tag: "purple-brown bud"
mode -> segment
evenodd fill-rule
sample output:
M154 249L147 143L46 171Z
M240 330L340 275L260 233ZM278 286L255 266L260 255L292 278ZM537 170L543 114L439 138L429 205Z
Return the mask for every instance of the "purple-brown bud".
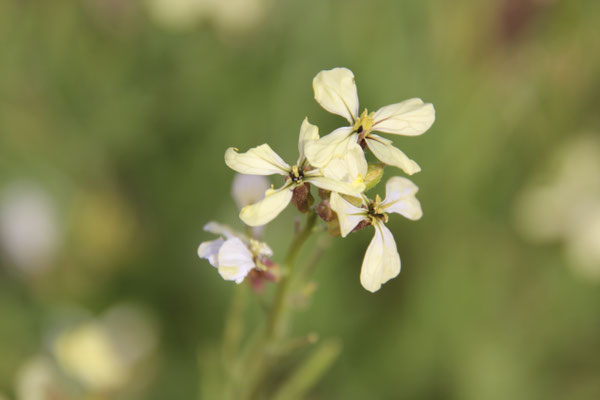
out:
M301 213L307 213L310 209L313 203L314 203L314 199L310 192L310 183L304 183L304 184L296 187L293 191L293 195L291 201Z

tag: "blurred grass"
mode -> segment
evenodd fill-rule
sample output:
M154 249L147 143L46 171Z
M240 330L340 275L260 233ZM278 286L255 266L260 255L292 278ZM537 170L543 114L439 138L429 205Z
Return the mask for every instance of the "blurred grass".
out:
M345 65L355 72L361 105L370 110L411 97L420 97L436 106L437 122L423 137L393 139L424 170L414 177L426 216L417 223L390 218L403 263L402 273L374 296L361 289L358 278L361 259L372 234L368 229L344 240L337 239L316 270L318 289L309 307L301 313L295 330L340 338L345 350L312 398L594 399L600 397L600 327L598 287L572 275L558 246L531 246L518 236L511 225L514 196L570 137L586 130L599 134L600 60L597 20L600 4L593 1L540 1L519 31L502 11L519 1L335 1L273 2L264 22L248 33L225 37L206 22L184 31L169 31L154 23L136 2L120 13L97 7L102 1L2 1L0 5L0 175L1 184L22 180L37 182L56 200L65 235L51 269L33 278L14 273L5 257L0 272L0 391L12 393L16 366L43 347L47 320L53 309L73 302L99 312L120 299L135 299L152 307L162 326L160 367L147 398L195 398L198 388L196 350L220 340L224 316L233 288L195 255L197 245L211 236L201 231L205 221L216 220L241 227L229 190L233 173L223 163L223 151L231 145L244 149L267 142L286 159L295 159L299 126L305 115L326 134L343 121L323 111L312 98L311 79L320 70ZM287 210L266 234L273 249L284 249L292 231L293 211ZM518 30L507 37L502 29Z

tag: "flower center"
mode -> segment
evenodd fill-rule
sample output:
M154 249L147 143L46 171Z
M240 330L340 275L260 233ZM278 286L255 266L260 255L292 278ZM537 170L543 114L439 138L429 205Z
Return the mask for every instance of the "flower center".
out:
M368 113L367 109L365 109L359 118L355 122L353 126L353 131L359 134L359 138L358 142L361 142L364 138L368 136L373 126L374 122L373 118L374 112Z
M302 181L304 177L303 170L304 169L295 165L292 168L289 175L292 181L296 183Z
M388 215L384 212L384 208L380 205L382 201L379 195L377 195L375 201L369 202L368 207L367 214L370 220L371 220L371 224L374 224L376 220L380 220L387 224L388 219Z

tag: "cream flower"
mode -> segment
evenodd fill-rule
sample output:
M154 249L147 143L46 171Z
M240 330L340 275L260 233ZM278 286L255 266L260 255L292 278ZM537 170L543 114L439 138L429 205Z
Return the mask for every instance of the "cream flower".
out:
M251 270L255 268L263 268L261 259L270 257L274 254L268 245L253 239L247 239L244 234L239 233L224 225L219 224L215 222L210 222L204 226L204 230L222 236L214 240L201 243L198 249L198 256L208 260L211 265L216 268L223 279L236 282L241 283Z
M365 186L360 175L350 176L349 171L361 171L360 167L352 169L348 164L338 167L344 171L326 176L323 170L317 169L310 169L305 156L305 149L308 143L313 143L319 139L318 128L304 119L300 130L299 145L299 157L295 165L291 166L283 160L266 144L253 148L244 153L240 153L234 148L227 149L225 156L225 161L228 166L239 173L257 175L269 175L278 174L286 177L286 181L280 189L267 189L264 199L254 204L241 208L240 217L245 224L252 226L264 225L272 220L283 211L292 198L294 189L307 183L311 183L320 188L356 196L364 191Z
M382 284L397 276L400 271L400 259L392 233L385 225L388 219L387 213L398 213L411 220L417 220L421 218L422 212L420 204L415 196L418 190L417 186L408 179L401 177L391 177L386 184L386 196L383 202L377 194L375 201L370 200L363 196L362 201L362 207L356 207L337 193L332 192L330 199L331 208L337 213L342 237L346 237L351 232L361 223L371 224L375 229L375 234L368 247L361 267L360 281L364 288L371 292L379 290Z
M376 131L399 135L415 136L423 133L428 130L435 120L435 111L433 105L416 98L383 107L375 112L370 113L365 109L359 117L359 101L353 73L348 68L335 68L331 70L322 71L314 78L313 83L315 98L323 108L332 113L342 116L349 122L350 126L337 129L310 146L306 150L307 158L312 165L319 168L323 168L334 159L347 156L348 149L352 144L364 142L374 155L383 163L400 168L406 173L410 175L420 171L418 164L409 158L401 151L392 145L391 141L371 132ZM364 154L360 153L354 157L364 159ZM354 163L364 163L359 160Z

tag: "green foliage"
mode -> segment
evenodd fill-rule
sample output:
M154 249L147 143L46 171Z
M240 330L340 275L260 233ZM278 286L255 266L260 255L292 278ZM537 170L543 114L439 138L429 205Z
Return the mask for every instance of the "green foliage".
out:
M201 229L207 221L218 220L243 230L229 193L233 174L223 163L223 152L232 144L244 149L266 141L285 159L295 159L298 127L307 114L323 135L344 123L317 106L309 82L319 70L340 66L351 67L356 77L362 106L372 109L417 95L436 106L437 120L431 129L420 138L393 137L394 143L423 168L411 178L418 186L425 217L417 223L392 219L390 224L402 261L402 273L376 294L366 293L358 281L360 262L372 233L369 227L343 241L337 237L315 270L316 291L292 329L299 335L314 332L341 340L343 351L335 364L339 344L323 344L286 385L314 399L600 399L600 325L598 284L575 274L561 244L531 244L518 234L513 219L515 199L571 138L587 131L599 135L600 55L598 48L598 1L360 1L350 0L271 2L261 23L246 32L225 32L215 21L203 20L184 29L171 30L155 22L140 2L99 1L4 1L0 3L0 193L12 182L29 182L45 190L55 207L60 235L57 251L47 258L48 269L34 273L20 271L3 248L0 257L0 393L14 394L17 371L31 354L48 353L48 340L66 307L77 306L96 314L125 299L142 303L155 313L162 335L143 399L186 399L209 396L220 388L200 385L198 376L222 378L209 366L220 359L214 348L222 339L226 313L236 285L222 280L208 263L195 257L197 244L212 237ZM293 231L292 206L277 225L267 229L265 237L273 248L285 248ZM263 319L262 298L248 295L246 328ZM312 375L331 368L316 387ZM236 343L237 327L231 327L229 339ZM385 179L399 172L387 167Z

